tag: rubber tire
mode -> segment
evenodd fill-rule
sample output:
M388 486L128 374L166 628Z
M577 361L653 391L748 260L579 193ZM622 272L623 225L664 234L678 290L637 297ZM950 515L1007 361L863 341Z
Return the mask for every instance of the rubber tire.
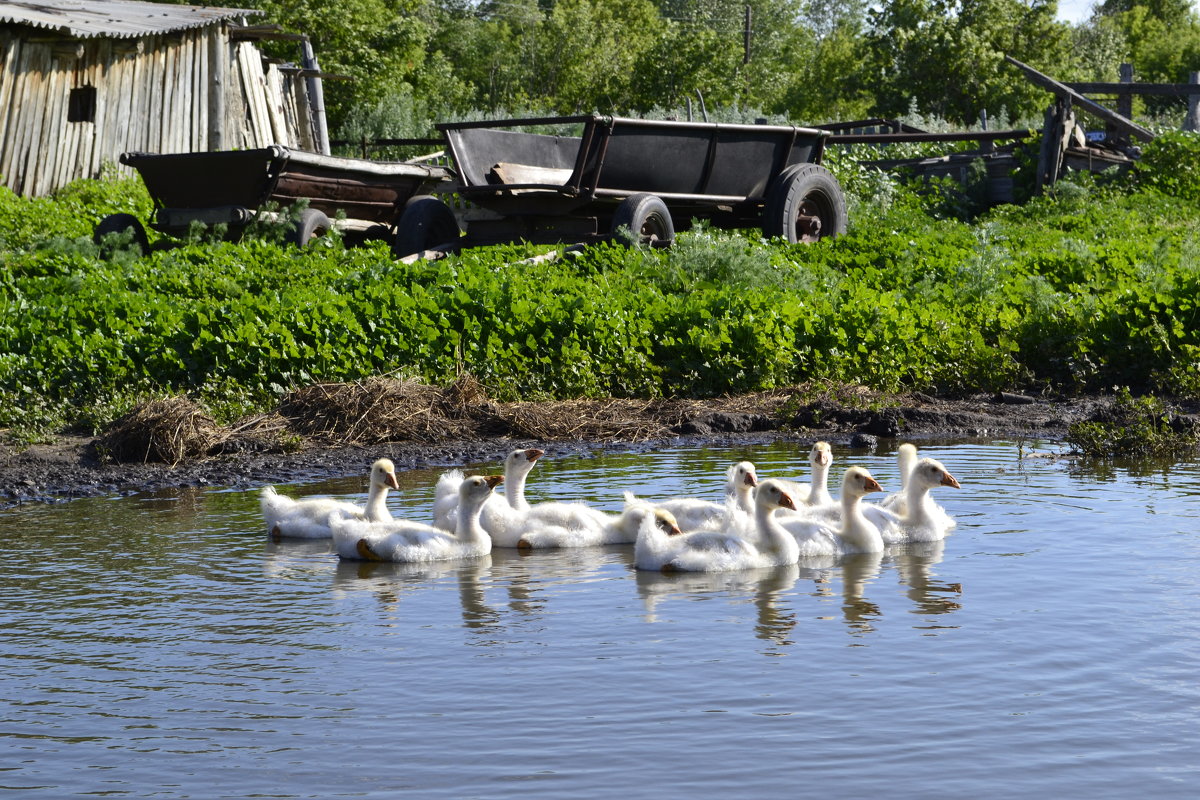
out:
M302 210L295 224L286 237L287 241L302 249L308 246L313 239L323 236L332 228L331 223L327 215L316 209L307 208Z
M817 164L805 163L786 168L768 190L763 215L763 233L769 237L781 237L790 243L803 242L808 243L845 233L847 218L844 194L835 177L825 168ZM797 221L803 211L820 221L820 231L814 235L798 229Z
M403 257L420 253L439 245L457 241L461 234L456 217L448 205L436 197L425 195L418 195L409 200L397 224L397 229L393 244L393 252L396 257Z
M616 210L612 218L610 231L615 235L620 227L624 226L638 236L639 243L652 246L667 247L673 243L675 236L673 222L668 208L662 199L652 194L641 193L630 196L623 200Z
M93 235L93 242L97 245L102 245L105 237L110 234L132 231L132 239L131 244L139 248L142 255L148 254L150 249L146 232L144 227L135 215L124 213L118 213L106 216L95 227Z

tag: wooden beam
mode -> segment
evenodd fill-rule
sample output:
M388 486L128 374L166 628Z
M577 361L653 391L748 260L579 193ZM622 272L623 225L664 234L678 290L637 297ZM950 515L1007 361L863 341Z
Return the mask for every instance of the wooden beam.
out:
M1027 138L1033 133L1027 129L1001 131L978 131L935 133L888 133L866 134L831 134L827 140L827 144L875 144L917 142L942 142L1014 140Z
M1087 98L1065 85L1029 66L1011 57L1006 55L1005 60L1022 70L1031 82L1046 89L1062 99L1068 99L1081 109L1113 125L1117 130L1147 142L1151 141L1155 138L1153 133L1123 116L1102 106Z
M1111 95L1134 94L1146 96L1188 96L1196 91L1196 86L1188 83L1116 83L1094 82L1071 82L1064 85L1077 92L1088 94Z

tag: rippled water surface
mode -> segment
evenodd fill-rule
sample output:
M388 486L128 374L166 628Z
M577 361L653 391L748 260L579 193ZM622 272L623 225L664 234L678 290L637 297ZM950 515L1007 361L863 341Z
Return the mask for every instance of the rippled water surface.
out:
M190 490L1 511L0 788L13 797L419 797L424 798L627 797L1195 797L1200 768L1200 464L1082 467L1046 458L1023 459L1017 443L924 443L922 453L940 458L963 485L936 495L960 523L945 543L759 573L672 577L634 571L631 546L531 554L500 550L480 561L420 566L339 563L325 542L270 543L263 534L255 492ZM732 450L667 450L541 461L529 480L531 500L580 497L614 511L626 487L646 496L720 495L721 471L732 461L751 458L762 476L800 477L806 446L781 444ZM394 514L427 519L436 471L406 473L388 501ZM894 449L864 454L835 448L836 463L866 465L887 488L897 487ZM364 479L358 476L316 485L280 487L292 495L320 492L362 498Z

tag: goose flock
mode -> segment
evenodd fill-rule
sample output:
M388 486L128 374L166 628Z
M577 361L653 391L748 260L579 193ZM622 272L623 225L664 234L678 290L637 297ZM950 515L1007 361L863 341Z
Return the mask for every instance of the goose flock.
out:
M291 499L266 486L259 502L269 535L275 540L330 538L339 557L348 560L427 562L483 556L497 546L525 550L633 543L637 570L670 572L724 572L795 564L803 557L882 552L888 544L940 541L956 524L954 518L932 499L931 490L961 485L937 459L920 457L912 444L901 444L897 458L901 488L874 504L863 499L883 489L865 468L853 465L844 472L836 501L827 488L833 453L828 442L816 442L809 453L811 476L808 483L772 478L760 482L753 462L741 461L725 470L724 503L690 497L650 500L625 491L623 511L614 515L580 502L555 501L530 504L524 495L528 476L545 452L537 449L514 449L504 461L504 475L468 476L456 469L443 473L436 483L431 523L393 518L386 506L387 490L399 488L393 463L383 458L371 466L369 492L365 505L319 497ZM504 495L493 492L503 483Z

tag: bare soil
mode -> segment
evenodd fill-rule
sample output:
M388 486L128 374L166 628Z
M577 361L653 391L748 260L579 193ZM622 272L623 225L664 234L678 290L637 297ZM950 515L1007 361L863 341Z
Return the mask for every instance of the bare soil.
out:
M69 498L195 486L244 487L358 474L377 457L387 456L401 469L500 461L511 448L537 446L550 456L612 450L634 451L681 445L732 445L789 441L807 444L818 439L870 449L881 439L982 438L1011 437L1062 438L1071 422L1103 418L1111 403L1105 398L1051 400L1006 394L950 399L918 394L883 397L854 387L814 391L811 386L758 395L699 401L582 401L499 404L458 384L443 390L375 379L349 391L342 385L323 387L325 391L284 399L279 411L221 429L185 399L158 409L140 407L99 437L62 436L53 443L21 447L0 442L0 508L32 502L60 502Z

